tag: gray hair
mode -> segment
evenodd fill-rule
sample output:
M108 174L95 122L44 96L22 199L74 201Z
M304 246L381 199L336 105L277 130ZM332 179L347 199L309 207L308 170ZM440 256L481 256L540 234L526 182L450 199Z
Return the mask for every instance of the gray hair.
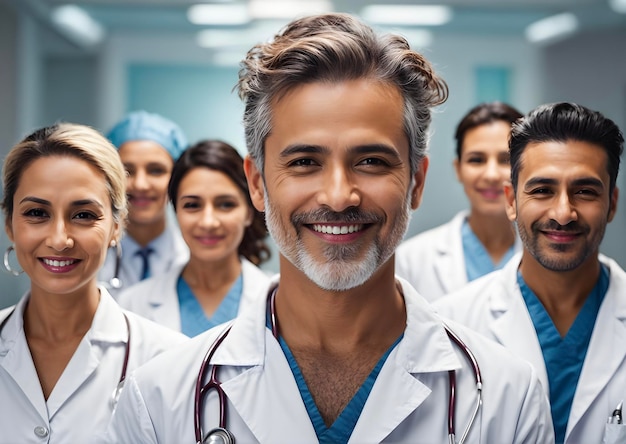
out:
M242 62L237 87L240 98L245 102L244 125L248 152L262 174L264 170L264 143L271 131L271 104L295 87L304 84L324 81L337 82L367 78L396 86L404 98L404 127L410 146L410 165L412 175L426 154L429 135L428 130L431 120L431 108L444 103L448 96L448 87L444 80L435 74L431 64L420 54L410 49L409 43L402 37L390 34L378 36L372 28L349 15L337 13L306 17L292 22L270 42L254 46Z

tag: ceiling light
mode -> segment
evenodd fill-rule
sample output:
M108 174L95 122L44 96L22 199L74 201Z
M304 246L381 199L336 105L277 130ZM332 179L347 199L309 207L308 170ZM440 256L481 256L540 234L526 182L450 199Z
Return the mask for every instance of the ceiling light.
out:
M249 7L249 13L252 18L257 19L292 19L296 17L313 14L319 14L333 12L333 6L331 2L327 0L308 0L304 1L298 0L250 0Z
M240 25L247 24L250 20L246 5L242 4L198 4L190 7L187 12L187 18L191 23L201 25Z
M453 12L451 8L447 6L433 5L370 5L363 8L360 15L365 20L371 23L391 25L402 25L433 26L442 25L448 22L452 19Z
M578 28L578 20L574 14L570 13L563 13L542 19L533 23L526 28L525 33L527 40L533 43L551 43L564 38L576 32Z
M198 46L205 48L221 48L238 47L242 46L248 48L254 45L253 44L248 33L240 31L207 29L198 32L196 39Z
M83 9L75 5L63 5L53 9L51 13L51 20L58 28L62 32L78 44L82 46L93 46L99 43L104 39L105 31L103 27L96 21Z
M609 0L609 4L612 9L616 12L621 13L626 13L626 0Z

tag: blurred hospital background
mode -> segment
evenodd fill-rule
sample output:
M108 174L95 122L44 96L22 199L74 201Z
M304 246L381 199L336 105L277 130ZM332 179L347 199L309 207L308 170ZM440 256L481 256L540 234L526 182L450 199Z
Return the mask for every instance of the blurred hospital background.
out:
M328 11L356 13L379 30L401 33L434 64L450 86L450 99L434 115L430 150L431 160L423 204L412 219L408 236L445 222L468 204L462 189L456 180L452 165L454 154L453 132L460 117L478 102L504 100L525 113L542 102L573 101L603 112L626 131L626 0L440 0L436 2L397 0L217 0L203 2L188 0L76 0L69 4L64 0L0 0L0 151L3 158L11 146L34 129L62 120L87 124L105 132L128 110L144 109L162 114L180 124L192 143L203 138L219 138L245 151L241 119L243 107L233 89L237 79L238 63L252 45L268 39L287 22L298 15ZM624 165L617 184L623 190L617 215L608 227L602 250L626 268L626 173ZM0 272L0 308L15 302L27 287L24 275L19 278ZM0 242L2 253L9 244L3 231ZM277 254L266 268L277 269Z

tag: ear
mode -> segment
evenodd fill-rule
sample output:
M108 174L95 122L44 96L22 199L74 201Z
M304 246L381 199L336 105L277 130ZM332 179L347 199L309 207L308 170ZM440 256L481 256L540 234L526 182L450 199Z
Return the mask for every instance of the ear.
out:
M256 209L261 212L265 211L264 205L265 187L262 174L258 170L255 162L248 154L244 160L244 169L249 189L250 196L253 204Z
M506 212L509 220L512 222L516 221L517 215L515 193L511 182L508 180L504 182L503 186L505 197L505 202Z
M10 218L6 218L8 219L5 222L5 232L7 235L12 244L14 241L13 235L12 224Z
M414 211L419 207L423 194L424 187L426 179L426 176L429 164L429 157L424 157L421 162L420 162L414 175L414 184L413 188L411 192L411 207Z
M610 204L608 218L608 222L611 222L616 214L618 201L619 193L619 188L615 187L610 198Z
M455 170L456 176L458 181L461 182L460 168L460 164L459 159L455 157L454 161L453 162L453 166Z

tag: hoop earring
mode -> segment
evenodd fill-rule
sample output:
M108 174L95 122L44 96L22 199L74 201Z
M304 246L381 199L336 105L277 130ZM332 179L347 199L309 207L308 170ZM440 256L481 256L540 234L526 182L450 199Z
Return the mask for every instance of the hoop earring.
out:
M9 256L12 250L13 252L14 248L11 244L6 250L4 254L3 260L4 266L7 272L12 275L14 276L18 276L24 272L23 270L18 271L11 268L9 260Z

